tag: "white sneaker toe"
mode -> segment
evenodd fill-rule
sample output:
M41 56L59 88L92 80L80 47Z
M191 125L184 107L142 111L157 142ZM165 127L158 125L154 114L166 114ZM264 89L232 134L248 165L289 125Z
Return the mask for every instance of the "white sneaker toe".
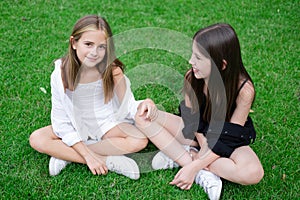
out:
M64 160L58 159L54 157L51 157L49 163L49 173L51 176L55 176L59 174L70 162Z
M135 161L132 159L125 156L108 156L106 160L106 163L107 167L109 170L114 172L128 177L135 180L138 179L139 179L140 175L139 168Z
M219 199L221 195L222 186L222 182L219 176L216 175L209 171L205 170L200 170L196 176L195 180L196 184L198 184L203 187L204 191L207 193L210 200L219 200Z

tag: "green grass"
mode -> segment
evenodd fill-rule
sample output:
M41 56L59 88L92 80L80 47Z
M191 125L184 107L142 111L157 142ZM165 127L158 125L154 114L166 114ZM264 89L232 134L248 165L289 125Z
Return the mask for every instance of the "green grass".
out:
M98 177L91 174L85 165L71 164L58 177L49 177L48 172L49 157L35 151L29 146L28 138L32 131L50 123L51 98L49 82L53 66L53 60L65 54L69 35L76 20L87 14L99 14L107 18L115 35L133 29L147 27L158 27L173 30L191 38L199 28L218 22L228 22L235 28L240 40L244 62L255 83L257 94L252 115L258 134L257 140L252 146L260 158L265 170L265 176L259 184L251 186L243 186L224 181L222 199L299 199L300 177L299 173L300 107L300 64L299 60L300 4L298 0L284 1L264 1L254 0L232 1L198 1L194 0L182 1L169 0L165 1L106 1L93 0L67 1L30 1L4 0L0 2L1 23L0 36L0 111L1 115L0 126L0 199L168 199L207 199L206 195L199 186L194 185L190 191L183 191L168 185L178 170L171 170L148 172L151 153L156 148L150 145L142 153L132 155L143 167L141 177L137 182L113 173ZM165 70L167 66L182 76L189 66L186 60L175 54L164 50L152 48L124 53L120 58L127 65L126 74L138 66L153 63ZM137 99L152 98L166 111L176 112L178 101L176 94L166 86L150 82L134 90ZM43 87L48 91L45 95L39 88ZM173 80L177 84L181 84L183 80Z

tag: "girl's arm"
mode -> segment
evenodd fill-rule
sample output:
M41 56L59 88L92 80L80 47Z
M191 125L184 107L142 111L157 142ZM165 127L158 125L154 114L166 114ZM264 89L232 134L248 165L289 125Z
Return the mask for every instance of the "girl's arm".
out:
M207 167L213 162L220 157L220 156L211 151L208 147L208 145L205 136L202 134L196 133L196 136L198 141L201 148L199 153L197 153L192 162L189 164L180 169L179 171L174 178L170 183L170 184L175 185L180 188L185 190L189 190L191 187L195 179L196 174L201 170Z
M62 102L62 96L65 95L61 77L61 71L60 67L62 61L58 60L55 63L55 70L52 72L51 77L51 100L52 104L51 113L51 122L53 129L54 132L66 145L71 146L80 141L81 141L81 137L80 136L75 129L70 118L67 114L66 110Z
M115 87L114 90L120 103L121 104L125 103L127 106L128 113L127 117L133 120L138 109L140 114L141 113L146 113L147 118L151 120L154 120L157 116L157 110L156 106L152 100L151 99L147 99L143 101L136 101L134 97L130 87L130 83L129 79L125 76L120 68L115 68L113 72L114 80Z
M116 94L120 103L122 102L126 92L127 88L126 81L123 72L119 67L115 67L113 70L114 84L114 91Z
M75 151L81 155L85 160L87 165L92 173L95 175L106 174L108 171L106 164L100 159L99 155L96 154L92 151L82 142L78 142L72 146Z
M207 167L207 166L218 158L220 157L214 153L210 150L205 155L199 159L196 159L194 160L189 164L180 169L174 178L170 183L170 184L175 185L180 188L185 190L189 190L191 187L195 179L196 174L202 169Z
M236 109L235 109L230 121L232 123L238 124L242 126L244 126L245 123L249 114L252 103L254 99L255 93L253 84L248 80L241 89L238 95L236 102Z

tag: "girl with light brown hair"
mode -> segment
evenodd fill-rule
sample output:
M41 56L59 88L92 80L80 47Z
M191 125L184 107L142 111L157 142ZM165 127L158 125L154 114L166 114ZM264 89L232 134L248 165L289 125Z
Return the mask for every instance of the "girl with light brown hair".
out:
M111 28L105 19L96 15L89 15L78 20L75 25L69 40L69 47L68 54L64 57L55 61L55 68L51 76L52 109L51 112L51 125L44 127L33 132L30 137L30 145L39 152L47 154L51 156L49 164L49 171L52 176L58 175L70 162L86 164L91 172L95 175L106 174L109 170L126 176L132 179L139 179L139 168L134 160L123 155L126 154L136 152L146 147L148 140L134 125L134 116L140 104L145 106L150 110L155 107L151 100L137 101L135 100L130 88L130 83L128 79L124 74L124 66L122 62L116 58ZM153 118L152 114L148 117Z

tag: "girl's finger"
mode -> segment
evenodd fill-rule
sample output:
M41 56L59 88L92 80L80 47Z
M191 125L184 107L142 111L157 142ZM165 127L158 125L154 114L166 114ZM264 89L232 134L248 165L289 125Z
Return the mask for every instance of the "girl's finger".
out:
M144 103L142 103L139 114L139 116L141 116L145 113L146 109L147 104L146 106Z
M148 119L149 119L152 111L151 106L147 105L147 109L148 111L146 117Z
M99 169L101 170L101 174L103 174L103 175L107 174L107 171L102 167Z
M96 167L95 171L97 175L101 175L101 170L97 168Z
M95 175L97 174L95 169L90 169L90 170L94 176Z
M186 190L187 187L188 186L184 185L180 187L180 189L185 190Z

